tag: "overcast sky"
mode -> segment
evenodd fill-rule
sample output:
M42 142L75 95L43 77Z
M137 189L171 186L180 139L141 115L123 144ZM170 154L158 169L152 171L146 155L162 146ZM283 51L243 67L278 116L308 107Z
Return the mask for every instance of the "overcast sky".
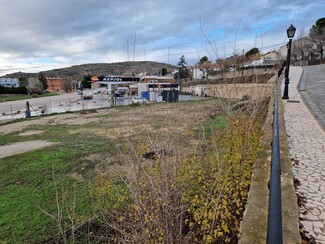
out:
M176 65L180 57L184 55L188 64L192 65L198 62L201 57L206 56L212 61L234 53L241 54L243 50L247 51L253 47L258 47L263 53L277 48L287 42L286 30L292 22L297 29L295 38L304 31L307 33L316 20L325 16L325 0L256 0L252 1L234 0L230 1L222 0L166 0L162 1L154 0L0 0L0 75L18 71L27 72L35 72L70 66L75 64L130 61L154 61L168 63Z

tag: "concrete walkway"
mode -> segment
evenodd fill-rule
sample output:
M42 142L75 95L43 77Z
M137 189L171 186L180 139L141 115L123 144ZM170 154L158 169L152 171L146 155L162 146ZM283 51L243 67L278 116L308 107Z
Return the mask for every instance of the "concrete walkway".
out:
M3 158L18 154L34 150L49 146L55 144L52 142L50 142L42 140L35 140L33 141L29 141L19 142L7 145L1 146L0 147L0 159Z
M306 230L315 238L317 242L325 244L325 133L321 127L317 122L306 106L297 89L298 84L302 74L302 67L290 67L289 100L283 100L284 106L284 114L285 126L288 137L289 151L289 155L294 166L293 171L295 178L299 180L301 184L297 190L298 193L304 195L306 199L305 209L300 209L300 217L304 219L301 222ZM282 81L282 93L284 85ZM305 210L307 210L307 214L304 215Z

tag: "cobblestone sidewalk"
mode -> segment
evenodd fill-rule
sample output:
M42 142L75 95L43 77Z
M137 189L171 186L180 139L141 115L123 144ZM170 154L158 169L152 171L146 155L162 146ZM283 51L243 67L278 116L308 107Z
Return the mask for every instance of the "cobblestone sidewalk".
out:
M289 100L283 100L284 104L284 112L285 126L288 138L289 150L290 158L293 164L293 173L295 178L299 180L301 184L296 191L300 194L303 194L306 198L306 209L300 209L300 217L304 219L301 222L306 230L315 238L317 242L325 244L325 133L316 121L304 103L297 90L297 86L299 82L302 72L302 67L290 67ZM307 214L303 215L304 210L308 210ZM283 83L282 85L282 93L283 91Z

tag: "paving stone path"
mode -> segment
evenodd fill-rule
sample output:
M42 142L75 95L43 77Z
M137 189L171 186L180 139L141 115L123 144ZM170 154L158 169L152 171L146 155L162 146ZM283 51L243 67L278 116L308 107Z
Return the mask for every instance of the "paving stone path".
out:
M299 180L301 184L297 189L297 194L303 194L306 198L306 209L300 209L300 217L304 219L301 222L306 230L315 238L317 242L325 244L325 133L307 108L298 92L297 88L302 72L302 67L290 67L289 101L283 99L284 105L284 112L285 126L288 137L289 149L289 155L293 164L293 173L295 178ZM309 210L306 215L302 214L305 210ZM282 93L283 91L283 83L282 85Z

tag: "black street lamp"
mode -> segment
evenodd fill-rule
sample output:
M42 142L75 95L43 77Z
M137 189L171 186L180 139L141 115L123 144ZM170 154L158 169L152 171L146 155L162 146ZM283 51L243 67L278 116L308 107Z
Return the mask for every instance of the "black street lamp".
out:
M289 99L288 94L289 76L289 70L290 62L291 50L292 38L293 38L295 34L296 28L291 24L289 28L287 30L287 35L289 39L289 41L287 45L288 50L287 51L287 59L286 63L285 78L285 82L284 93L282 99Z

